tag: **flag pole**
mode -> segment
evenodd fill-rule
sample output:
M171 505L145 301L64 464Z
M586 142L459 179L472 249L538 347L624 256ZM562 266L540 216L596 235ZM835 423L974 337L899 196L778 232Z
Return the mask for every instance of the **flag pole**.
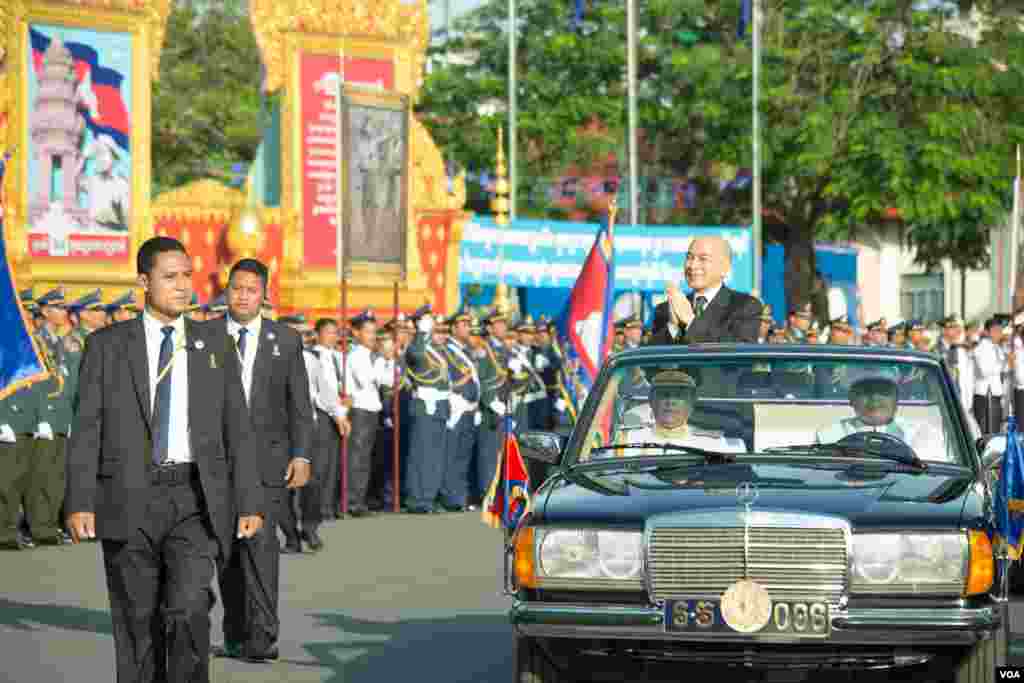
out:
M509 155L509 217L513 222L516 218L517 180L517 124L517 26L517 0L509 0L509 70L508 75L509 87Z
M339 68L339 80L336 95L336 117L337 151L335 211L336 237L336 273L340 290L339 329L347 330L346 320L347 306L347 280L345 252L345 245L343 239L343 208L342 201L344 170L342 104L345 79L344 48L343 42L338 48ZM348 508L347 486L348 482L348 435L341 435L340 470L340 515L345 518ZM347 395L346 388L348 347L344 337L342 337L342 374L339 392L343 405Z
M761 0L753 0L751 6L753 43L752 98L752 205L753 216L752 229L753 255L753 277L752 290L756 295L761 296L762 264L763 252L762 227L761 141L759 102L760 95L761 47Z
M399 284L396 280L394 284L394 295L393 318L394 323L393 336L393 346L395 357L393 363L392 420L393 430L392 464L393 470L393 513L400 513L400 427L401 423L399 398L400 392L399 353L398 336L399 296Z
M639 222L639 216L638 197L639 193L638 182L637 117L637 91L636 16L635 0L627 0L626 6L627 12L627 82L628 114L628 151L629 195L630 223L635 227Z

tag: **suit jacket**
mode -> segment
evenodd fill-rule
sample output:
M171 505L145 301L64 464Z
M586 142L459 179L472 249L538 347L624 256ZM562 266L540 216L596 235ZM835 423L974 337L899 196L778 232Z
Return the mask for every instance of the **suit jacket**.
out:
M689 326L681 326L674 338L668 325L670 317L667 300L656 307L651 337L647 343L655 345L727 342L740 342L757 343L760 325L761 305L756 298L723 286L699 318L695 318ZM691 305L694 300L690 294Z
M260 337L258 341L249 394L249 416L256 438L267 446L261 449L260 477L264 486L272 488L284 488L287 465L292 458L299 457L312 462L313 409L309 394L309 383L300 335L286 325L264 318L261 322ZM227 316L216 322L227 336ZM235 352L234 363L240 368L238 357Z
M148 473L152 466L153 424L149 366L142 317L104 328L88 336L82 362L75 417L67 450L65 505L66 513L95 512L97 536L102 539L127 539L138 527L151 494ZM184 320L188 361L188 413L191 456L199 470L206 514L223 552L230 547L238 515L258 514L262 508L262 489L259 483L258 450L263 444L253 440L238 364L231 341L222 327Z

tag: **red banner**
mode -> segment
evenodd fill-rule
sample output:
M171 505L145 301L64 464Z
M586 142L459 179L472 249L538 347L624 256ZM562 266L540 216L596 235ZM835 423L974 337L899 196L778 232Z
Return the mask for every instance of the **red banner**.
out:
M338 131L336 93L339 80L337 56L307 53L302 55L300 65L300 92L302 136L301 150L304 241L304 265L316 267L333 267L336 263L336 244L338 220L337 174ZM390 91L394 86L394 69L391 61L346 56L344 63L344 83Z
M29 233L29 252L31 257L66 257L103 260L125 259L129 257L129 236L73 234L62 237L44 233Z

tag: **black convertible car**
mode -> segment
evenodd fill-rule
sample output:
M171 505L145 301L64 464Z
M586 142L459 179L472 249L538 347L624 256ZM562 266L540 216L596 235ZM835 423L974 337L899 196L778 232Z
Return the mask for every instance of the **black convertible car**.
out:
M969 428L947 370L937 356L909 351L831 346L720 345L647 347L618 354L605 364L570 437L529 431L519 437L524 456L548 463L554 471L532 496L531 509L508 542L505 565L516 651L517 683L576 681L686 680L700 665L736 667L791 679L800 671L878 669L924 681L989 682L1006 656L1004 562L993 549L991 477Z

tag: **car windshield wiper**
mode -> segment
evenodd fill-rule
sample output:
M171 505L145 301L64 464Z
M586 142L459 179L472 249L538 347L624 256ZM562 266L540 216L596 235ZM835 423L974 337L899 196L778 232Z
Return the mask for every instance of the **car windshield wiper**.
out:
M890 451L862 446L854 446L837 443L831 443L823 444L815 443L811 444L792 445L762 449L760 453L778 455L837 455L843 457L872 457L896 462L921 472L927 470L927 465L914 452L907 448L906 452Z
M612 444L593 448L590 452L591 456L596 453L607 452L617 450L656 450L669 451L694 455L703 457L706 464L721 464L735 462L735 453L722 453L694 447L669 443L649 442L616 445Z

